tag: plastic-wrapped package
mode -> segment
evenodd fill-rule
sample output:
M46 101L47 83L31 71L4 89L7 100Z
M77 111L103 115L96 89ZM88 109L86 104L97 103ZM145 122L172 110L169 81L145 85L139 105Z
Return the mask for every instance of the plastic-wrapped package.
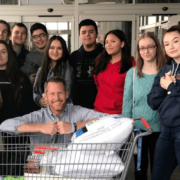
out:
M68 149L81 150L88 150L95 151L98 153L100 152L104 153L104 151L120 149L122 145L126 142L133 129L134 125L134 123L133 119L125 117L118 115L109 115L96 120L91 122L87 124L76 132L73 135L71 139L72 144L68 146ZM97 143L101 143L102 144L97 144Z
M93 151L87 151L83 153L81 152L83 151L72 151L65 150L61 151L56 151L52 153L52 152L47 153L41 161L40 165L43 166L49 166L49 173L52 175L56 175L64 177L83 178L106 178L115 176L121 173L124 169L124 165L121 160L119 156L115 153L114 153L110 155L102 154L98 154Z

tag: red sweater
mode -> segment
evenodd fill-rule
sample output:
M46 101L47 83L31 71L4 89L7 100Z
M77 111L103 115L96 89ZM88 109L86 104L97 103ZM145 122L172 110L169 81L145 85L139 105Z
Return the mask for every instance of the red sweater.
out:
M112 114L121 114L122 112L122 104L123 100L124 86L126 74L128 72L121 74L119 74L120 68L120 61L117 62L113 64L110 61L105 70L97 75L94 75L94 78L98 91L94 105L94 110L105 113ZM133 66L135 65L135 62L133 57L131 57Z

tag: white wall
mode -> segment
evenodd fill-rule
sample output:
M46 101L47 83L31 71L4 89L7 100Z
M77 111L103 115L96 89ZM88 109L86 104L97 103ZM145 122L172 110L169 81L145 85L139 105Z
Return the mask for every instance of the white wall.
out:
M50 4L60 4L63 2L60 0L29 0L29 4L31 5L40 4L45 4L43 5L47 4L45 5ZM28 1L26 0L21 0L21 4L24 5L22 4L27 4Z

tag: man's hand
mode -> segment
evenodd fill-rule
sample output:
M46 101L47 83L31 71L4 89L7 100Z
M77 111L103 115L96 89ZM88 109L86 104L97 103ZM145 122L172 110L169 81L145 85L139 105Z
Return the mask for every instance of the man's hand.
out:
M44 97L43 97L39 100L39 104L43 107L47 107L48 104Z
M29 78L30 78L30 81L32 85L34 84L36 73L32 74L31 74Z
M173 82L174 82L172 79L171 73L165 73L165 76L161 77L160 82L161 87L167 90L169 85Z
M72 133L72 123L70 123L62 121L57 121L57 131L61 134L68 134Z
M55 122L51 122L43 124L40 124L40 132L44 134L47 134L52 135L56 134L57 130L58 132L57 127L57 121Z

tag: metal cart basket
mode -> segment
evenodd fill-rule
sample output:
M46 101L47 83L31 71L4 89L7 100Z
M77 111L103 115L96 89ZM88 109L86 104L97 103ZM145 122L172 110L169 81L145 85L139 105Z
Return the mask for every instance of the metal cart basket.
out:
M87 148L80 149L80 147L85 144L70 144L56 143L52 144L48 143L38 144L34 144L30 143L30 136L36 136L40 139L41 134L39 133L15 135L11 135L5 132L1 132L0 147L0 176L5 179L11 176L20 180L57 180L66 179L70 180L75 179L79 180L94 179L92 180L101 179L112 179L125 180L126 178L130 162L136 143L139 137L150 135L152 133L152 129L148 124L143 118L138 117L133 120L137 120L141 119L142 122L147 129L147 132L139 134L134 137L132 132L126 143L122 144L88 144L88 147L92 145L92 149ZM50 138L58 138L58 133L52 137L49 134L47 139Z

